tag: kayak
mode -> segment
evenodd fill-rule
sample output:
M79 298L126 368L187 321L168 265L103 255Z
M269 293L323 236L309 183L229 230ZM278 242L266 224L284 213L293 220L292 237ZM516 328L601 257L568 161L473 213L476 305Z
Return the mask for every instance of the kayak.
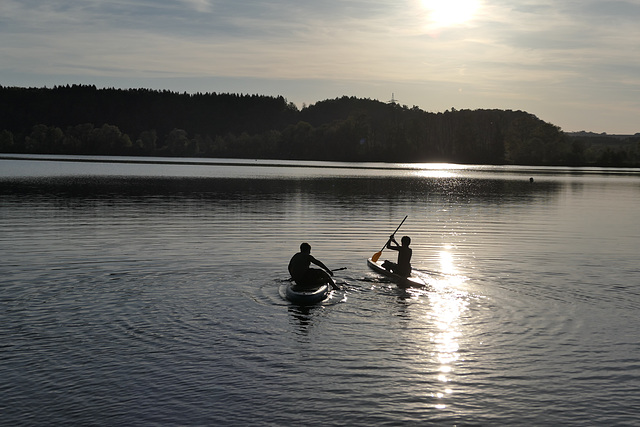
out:
M420 278L412 274L412 275L408 277L404 277L390 271L382 267L383 261L379 260L375 263L370 257L367 261L368 266L372 269L378 273L383 275L389 278L401 288L410 288L412 287L417 288L426 286L426 282Z
M328 283L326 283L317 288L305 289L301 289L295 285L295 281L286 286L285 296L290 302L301 305L310 305L315 304L326 299L329 293L330 287Z

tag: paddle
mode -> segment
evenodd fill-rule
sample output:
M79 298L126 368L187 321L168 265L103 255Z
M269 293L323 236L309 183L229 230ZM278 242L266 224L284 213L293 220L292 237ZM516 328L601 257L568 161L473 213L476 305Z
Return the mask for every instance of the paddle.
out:
M382 252L387 245L390 240L390 238L385 244L380 251L375 253L371 258L374 263L377 262L380 257L382 253ZM408 215L407 214L400 224L393 233L392 236L396 233L405 221L407 219Z
M334 290L340 290L340 287L332 281L332 285L331 285ZM346 267L340 267L342 268L332 269L331 272L342 271L340 270L345 270L348 268Z

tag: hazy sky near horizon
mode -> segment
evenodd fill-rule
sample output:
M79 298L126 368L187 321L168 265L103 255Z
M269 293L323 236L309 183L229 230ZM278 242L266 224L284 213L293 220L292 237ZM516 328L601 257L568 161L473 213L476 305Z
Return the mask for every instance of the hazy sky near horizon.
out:
M175 91L281 95L299 106L345 95L389 101L393 95L401 104L437 113L449 109L507 109L527 111L568 131L586 131L628 134L640 131L640 0L366 0L2 0L0 7L0 85L35 87L72 84L93 84L100 87L169 89Z

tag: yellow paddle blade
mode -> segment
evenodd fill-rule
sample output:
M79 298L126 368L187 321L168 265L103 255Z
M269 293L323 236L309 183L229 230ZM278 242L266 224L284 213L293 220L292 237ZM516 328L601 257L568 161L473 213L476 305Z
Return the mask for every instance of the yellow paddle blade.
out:
M380 257L382 253L382 251L378 251L380 252L376 252L371 258L373 262L377 262Z

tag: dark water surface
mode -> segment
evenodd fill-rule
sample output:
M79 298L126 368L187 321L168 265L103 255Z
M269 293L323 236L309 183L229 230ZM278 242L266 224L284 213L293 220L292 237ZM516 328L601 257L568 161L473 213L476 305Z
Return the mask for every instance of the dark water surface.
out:
M1 425L552 425L640 425L640 323L640 273L638 255L640 244L640 172L629 170L371 164L364 168L348 164L234 161L153 164L49 161L0 159L0 396ZM279 292L288 277L285 265L303 240L313 245L312 253L332 268L348 267L335 275L344 288L321 305L301 309L282 299ZM366 258L378 251L405 214L409 216L399 233L413 237L413 264L430 286L424 290L401 290L367 269Z

